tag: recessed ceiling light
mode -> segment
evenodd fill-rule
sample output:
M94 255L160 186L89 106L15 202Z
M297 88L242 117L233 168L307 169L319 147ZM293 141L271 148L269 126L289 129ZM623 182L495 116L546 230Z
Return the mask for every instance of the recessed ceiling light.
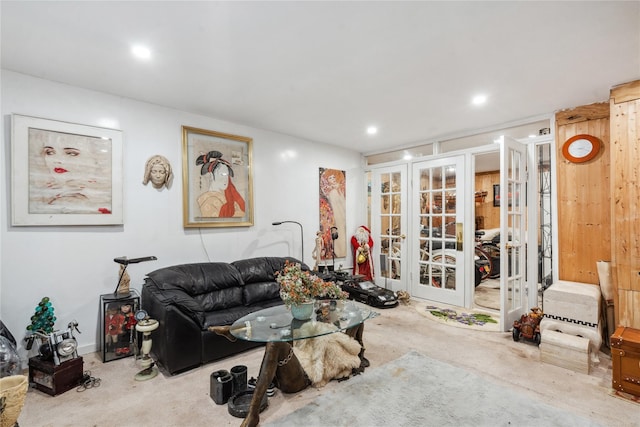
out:
M138 58L143 59L149 59L151 55L151 51L146 47L141 45L136 45L131 48L131 50L132 54Z
M538 135L532 134L528 135L529 138L534 138Z
M475 105L481 105L487 102L487 97L488 96L480 94L482 95L477 95L473 97L472 102Z
M377 134L378 130L377 127L373 126L371 126L367 128L367 134L372 135L373 135Z

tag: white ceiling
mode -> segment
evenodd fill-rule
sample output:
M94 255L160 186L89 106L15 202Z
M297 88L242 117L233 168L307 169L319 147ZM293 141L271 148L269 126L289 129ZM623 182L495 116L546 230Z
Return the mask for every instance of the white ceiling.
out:
M153 1L125 2L1 1L1 68L60 82L244 124L369 153L410 146L512 123L549 117L556 110L607 100L612 86L640 78L640 3L636 1L508 2L273 2ZM152 58L144 63L130 56L130 45L143 42L152 50ZM471 106L471 98L479 92L489 96L484 107ZM379 133L371 138L364 131L369 124L379 126Z

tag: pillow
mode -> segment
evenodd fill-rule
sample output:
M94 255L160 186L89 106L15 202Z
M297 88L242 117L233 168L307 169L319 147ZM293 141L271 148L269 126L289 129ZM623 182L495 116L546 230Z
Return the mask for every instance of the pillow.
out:
M277 298L279 298L280 287L278 283L273 281L268 282L263 282L247 284L243 287L243 299L244 305L248 306L260 302Z
M242 287L233 287L235 288L230 288L213 291L206 294L195 295L193 299L199 302L204 312L227 309L228 308L242 305L243 301Z
M235 261L231 263L239 272L245 284L263 282L270 282L275 281L276 273L284 268L285 262L289 261L293 263L301 263L297 259L289 257L259 257ZM309 270L309 267L302 263L301 265L302 270Z
M179 265L162 268L149 273L148 277L152 279L160 289L168 290L178 288L183 290L188 294L193 296L202 294L206 294L212 291L217 290L240 286L243 284L241 275L235 267L227 263L217 262L213 263L196 263Z

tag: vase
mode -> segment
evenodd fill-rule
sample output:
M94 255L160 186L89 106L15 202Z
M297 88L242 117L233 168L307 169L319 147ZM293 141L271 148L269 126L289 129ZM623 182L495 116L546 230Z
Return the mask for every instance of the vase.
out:
M2 404L0 407L0 426L12 426L17 425L17 421L23 407L29 384L27 375L13 375L6 377L0 378L0 401Z
M299 304L295 304L291 305L291 311L292 315L295 319L302 320L307 320L311 318L314 312L314 303L312 300L311 302L307 302Z

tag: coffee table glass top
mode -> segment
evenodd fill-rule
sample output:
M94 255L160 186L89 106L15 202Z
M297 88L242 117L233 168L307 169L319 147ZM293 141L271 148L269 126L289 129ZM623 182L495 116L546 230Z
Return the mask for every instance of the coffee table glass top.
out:
M353 301L323 301L315 301L314 313L311 320L297 320L292 317L290 309L283 305L260 310L247 315L237 320L230 328L230 333L238 339L257 342L282 342L312 338L345 330L358 325L370 318L375 317L379 314L371 310L369 306Z

